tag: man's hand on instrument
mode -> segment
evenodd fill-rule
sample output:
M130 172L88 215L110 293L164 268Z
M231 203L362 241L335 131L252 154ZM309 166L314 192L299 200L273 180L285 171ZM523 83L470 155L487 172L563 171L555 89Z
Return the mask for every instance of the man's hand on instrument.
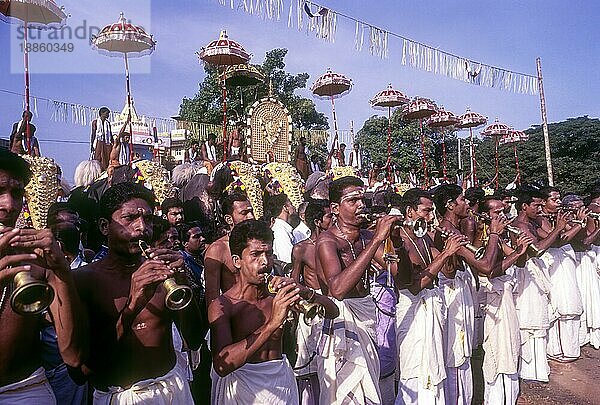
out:
M127 309L135 313L139 312L144 308L155 293L157 285L173 275L173 270L163 263L155 260L147 260L131 275L131 283Z
M566 225L567 227L569 217L569 213L565 211L560 210L557 212L556 221L556 228L561 229L565 229Z
M268 322L275 327L280 327L288 318L288 313L292 305L300 299L299 292L300 290L296 285L288 284L278 290L273 300L271 316Z
M169 268L174 269L178 269L183 266L184 260L182 254L176 251L168 249L156 249L152 248L147 250L150 260L156 260L168 265Z
M19 251L36 253L38 260L38 264L50 270L58 276L65 275L70 272L70 267L61 249L52 232L48 229L34 230L36 229L18 229L18 232L14 233L9 246Z
M510 222L505 216L501 214L491 220L489 228L490 233L494 233L498 235L502 234L503 233L505 228L509 223Z
M460 248L460 247L465 246L468 242L468 238L461 234L453 234L446 239L444 247L444 251L451 255L455 254Z
M534 241L532 237L526 233L521 233L517 238L516 243L516 248L515 250L519 256L525 253L528 247L534 243Z
M402 220L402 215L387 215L377 220L373 238L376 241L380 243L389 237L391 231L394 224Z

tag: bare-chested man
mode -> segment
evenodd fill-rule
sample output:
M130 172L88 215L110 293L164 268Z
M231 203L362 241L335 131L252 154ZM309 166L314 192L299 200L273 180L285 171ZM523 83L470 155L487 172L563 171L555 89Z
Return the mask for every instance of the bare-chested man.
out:
M206 251L205 258L205 295L207 306L222 293L230 289L235 282L235 269L229 248L229 233L211 244ZM221 206L224 219L228 226L230 232L236 224L248 219L254 219L254 212L251 204L246 196L238 193L234 193L225 197L222 202Z
M11 303L11 295L14 289L13 278L19 272L29 272L35 279L44 280L54 289L55 296L50 306L50 314L55 324L59 350L65 363L76 368L82 356L79 335L80 330L85 327L79 308L79 299L71 275L69 265L50 230L14 229L19 214L23 204L24 188L31 176L29 165L20 157L0 147L0 404L55 404L55 398L42 367L40 333L43 323L42 315L20 315L14 312Z
M496 218L489 224L489 239L483 257L478 260L472 252L463 245L459 248L450 265L452 271L447 274L441 274L439 280L445 297L448 314L446 326L447 339L446 354L446 400L452 403L470 403L473 395L470 361L473 345L481 344L480 337L481 323L475 326L475 314L480 315L478 297L472 292L479 283L479 276L493 277L501 274L503 254L499 246L499 237L508 221L504 218ZM460 233L460 221L468 216L468 202L465 198L461 187L454 184L443 184L436 189L434 200L437 209L441 216L440 225L451 233ZM445 239L438 230L435 235L435 244L439 251L443 249Z
M325 309L325 316L329 318L337 316L338 310L332 301L299 284L288 278L274 277L267 287L264 277L271 272L273 263L273 234L266 223L252 219L237 224L230 233L229 244L233 263L239 275L234 286L209 305L209 321L211 325L213 362L214 366L212 398L212 403L222 405L246 403L275 405L298 404L298 393L293 373L288 361L282 354L282 340L283 324L286 320L291 306L301 298L321 304ZM268 291L273 288L278 291L274 296Z
M421 403L438 404L445 404L444 382L446 378L444 358L443 332L445 328L444 320L446 316L443 291L439 288L438 273L445 272L449 278L451 271L447 266L449 260L468 240L464 235L454 234L447 239L444 247L441 251L436 248L429 234L419 238L415 233L412 224L419 220L429 222L433 220L434 211L432 197L429 192L415 188L406 191L399 206L405 220L399 231L412 265L412 273L408 283L403 280L396 280L399 291L396 309L396 332L398 352L398 369L400 377L396 404L417 404Z
M325 320L323 330L324 338L329 341L317 356L321 386L320 404L342 403L347 399L361 404L368 403L381 403L379 385L380 367L375 345L373 341L375 337L376 309L373 299L369 294L370 272L372 261L377 262L380 268L387 268L383 258L383 242L389 237L392 226L401 217L389 215L378 220L374 233L362 230L365 221L360 215L365 209L363 181L356 177L343 177L332 182L329 188L330 209L337 219L330 229L322 233L317 241L317 271L323 271L329 291L329 295L335 298L340 310L340 316L332 321ZM403 272L410 272L408 259L400 253L400 263ZM398 270L397 263L391 265L394 275Z
M140 240L150 241L153 235L153 217L154 197L151 192L140 185L129 183L120 183L108 189L101 198L99 206L99 229L107 239L108 253L106 257L79 270L74 276L90 321L90 350L81 370L88 378L94 389L94 404L167 403L193 404L184 372L176 360L172 339L172 326L173 320L191 349L198 349L202 335L199 310L194 298L187 307L178 311L170 311L165 304L166 290L162 284L166 279L175 276L175 271L183 265L183 256L171 250L150 248L149 259L144 260L139 245Z
M316 242L320 234L329 228L331 221L331 214L328 200L315 200L309 202L305 212L305 219L311 232L309 238L295 245L292 252L292 279L305 286L326 294L327 290L323 274L317 274L316 260ZM316 347L322 326L321 322L308 326L301 320L298 325L296 333L297 351L298 355L294 371L298 380L298 387L302 405L317 404L320 395L315 356Z

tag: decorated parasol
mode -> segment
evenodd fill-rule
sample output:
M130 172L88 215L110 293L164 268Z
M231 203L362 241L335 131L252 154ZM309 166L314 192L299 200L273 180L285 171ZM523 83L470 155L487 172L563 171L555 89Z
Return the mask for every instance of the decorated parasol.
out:
M227 156L227 101L226 103L227 92L226 85L227 83L226 66L244 65L250 60L251 56L239 43L230 39L224 29L220 34L219 38L210 42L207 46L202 48L197 54L204 63L222 68L222 83L223 105L223 144L224 150L223 161Z
M473 137L473 129L486 124L487 122L487 117L475 112L470 111L470 107L467 107L467 111L459 117L460 122L457 126L460 128L468 128L470 135L470 142L469 149L470 159L471 183L473 186L477 186L476 168L476 163L474 146Z
M142 26L137 26L126 20L123 13L120 13L119 20L115 23L106 26L96 35L92 37L92 47L102 54L113 57L123 57L125 64L126 82L127 104L128 114L133 115L132 109L133 105L131 91L129 65L129 58L138 58L152 53L155 48L156 42L150 34L146 33ZM132 153L133 142L128 143ZM130 135L132 132L132 125L130 120ZM131 152L129 157L134 156Z
M403 112L404 119L411 120L418 119L419 121L420 134L422 158L422 162L424 178L424 182L423 185L426 190L429 186L429 181L427 169L427 158L425 148L425 137L423 127L423 119L427 118L436 113L437 111L437 107L433 101L425 98L415 97L411 102L404 107Z
M506 144L512 144L514 153L515 161L517 176L517 185L520 185L521 181L521 177L517 149L517 143L524 142L528 140L528 135L521 131L511 129L507 135L503 136L499 139L499 144L503 145Z
M237 65L233 65L227 68L225 72L226 85L237 87L242 87L256 85L264 82L265 78L264 74L255 66L248 64L241 64Z
M25 87L25 110L30 115L30 88L29 63L28 32L29 28L39 29L56 28L61 28L65 24L67 17L63 7L57 6L54 0L5 0L0 2L0 19L8 23L23 25L23 45L24 65ZM26 127L27 149L28 155L31 151L30 129L29 120L25 120Z
M441 106L440 109L434 114L430 116L425 124L431 128L437 128L441 130L442 140L442 166L443 176L444 180L447 180L447 163L446 148L445 139L446 129L450 127L454 126L458 124L460 120L453 112L447 111Z
M390 83L387 88L374 96L370 101L371 106L375 108L387 108L388 112L388 121L387 144L387 151L388 163L391 158L391 109L407 103L409 99L405 94L398 90L394 89ZM391 180L391 165L388 164L388 176Z
M352 80L343 75L333 72L329 67L326 73L318 78L311 87L313 94L321 98L330 100L332 107L332 113L334 128L334 142L338 141L338 131L334 100L335 98L339 98L349 93L352 88Z
M481 135L486 136L493 137L495 141L495 188L497 189L499 185L499 179L498 181L499 171L499 159L498 152L499 138L503 136L507 136L511 130L508 125L499 122L498 118L496 118L493 124L486 127L481 133Z

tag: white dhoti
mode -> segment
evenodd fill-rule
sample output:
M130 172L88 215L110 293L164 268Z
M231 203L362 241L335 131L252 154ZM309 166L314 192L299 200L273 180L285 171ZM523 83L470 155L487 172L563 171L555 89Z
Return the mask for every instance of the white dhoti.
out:
M399 380L398 385L398 392L395 404L445 404L444 385L446 374L444 359L444 326L446 322L446 310L442 292L438 287L431 289L423 289L416 296L406 289L400 290L396 310L398 361Z
M507 404L515 404L519 390L518 369L521 345L520 338L519 322L513 296L513 290L515 283L514 278L510 275L504 275L493 279L481 278L481 289L485 294L484 317L484 334L483 347L485 354L483 364L483 372L485 383L485 393L486 403L494 404L498 403Z
M222 378L212 369L211 374L212 382L211 403L215 405L257 405L261 404L268 405L284 405L291 404L295 405L299 403L295 376L287 359L284 354L282 359L272 360L259 363L247 363Z
M158 405L181 404L193 404L193 400L191 394L188 383L185 370L182 370L178 362L173 369L163 376L134 383L131 387L127 389L120 387L109 387L108 392L95 390L93 396L93 405L126 405L147 404Z
M381 404L381 398L379 387L380 367L376 347L375 325L376 321L376 309L372 296L360 298L351 298L340 301L334 300L340 309L340 316L332 320L325 319L317 355L320 379L321 383L320 404Z
M597 255L595 249L591 249L585 252L576 252L576 256L578 260L578 265L576 273L578 286L580 291L583 307L583 313L581 317L580 346L590 343L596 349L600 349L600 278L597 272Z
M5 405L24 405L28 404L43 405L55 405L56 402L54 394L45 374L44 368L40 367L31 375L25 379L2 387L0 387L0 404Z
M570 245L566 245L560 248L550 248L541 258L545 264L545 270L551 282L550 299L552 310L550 314L550 328L548 334L548 357L560 361L574 361L579 357L580 353L579 337L580 317L583 311L581 296L577 283L575 253Z
M525 267L521 268L514 266L510 269L514 276L516 282L515 293L515 305L519 322L521 349L519 372L520 377L524 379L548 382L549 370L547 355L547 331L549 327L549 295L551 284L543 270L543 262L537 258L532 258L526 261Z
M299 318L298 324L296 332L297 344L296 350L297 354L297 360L293 371L297 379L300 401L301 405L309 405L318 404L319 394L320 396L319 381L317 375L316 354L318 339L321 333L323 323L322 319L310 326L304 322L304 316L302 313Z
M465 263L466 271L456 271L456 278L450 279L441 274L439 278L447 309L447 320L445 328L445 351L446 365L445 396L447 404L471 405L473 390L472 377L470 363L474 339L474 304L473 300L474 278Z

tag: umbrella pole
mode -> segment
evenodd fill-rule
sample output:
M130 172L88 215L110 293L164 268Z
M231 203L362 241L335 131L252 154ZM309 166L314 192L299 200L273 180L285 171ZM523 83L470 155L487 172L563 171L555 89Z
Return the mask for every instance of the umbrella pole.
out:
M517 147L516 143L513 143L514 153L516 166L517 178L517 185L520 186L521 182L521 178L519 164L517 149Z
M124 57L126 73L126 88L127 94L128 114L130 118L129 123L129 132L130 136L129 147L129 163L131 163L133 152L133 141L132 124L131 120L132 116L132 102L131 97L130 76L128 58L127 53L124 53Z
M424 177L424 189L428 189L429 187L429 182L427 168L427 163L425 147L425 140L422 119L419 119L420 136L421 144L422 158L422 162Z
M447 180L447 160L446 153L445 134L445 130L442 130L442 162L443 178L446 183Z
M335 147L335 142L338 138L338 131L336 113L335 108L334 99L333 95L330 96L332 107L332 112L334 128L334 136L335 134L334 141L334 145ZM339 146L339 141L338 139L337 146Z
M223 161L225 161L227 157L227 103L226 99L227 95L226 84L225 68L223 68L223 83L222 87L223 107Z
M497 136L494 137L495 141L495 189L497 190L499 187L499 178L498 180L499 172L499 153L498 149L499 141Z
M391 157L391 107L388 107L388 123L387 144L387 151L388 173L388 180L392 182L391 164L389 164Z
M25 91L25 109L27 116L25 123L26 127L26 140L27 154L31 155L31 149L30 128L28 116L30 112L30 89L29 66L29 61L27 45L28 45L28 28L27 19L24 22L24 57Z

